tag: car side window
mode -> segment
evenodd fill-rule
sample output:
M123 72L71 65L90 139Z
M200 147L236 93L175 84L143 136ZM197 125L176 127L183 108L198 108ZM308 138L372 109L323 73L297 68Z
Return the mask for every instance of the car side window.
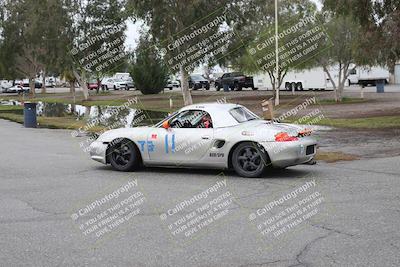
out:
M211 117L207 112L199 110L186 110L188 111L183 111L173 118L170 123L170 127L173 128L212 128L212 122Z

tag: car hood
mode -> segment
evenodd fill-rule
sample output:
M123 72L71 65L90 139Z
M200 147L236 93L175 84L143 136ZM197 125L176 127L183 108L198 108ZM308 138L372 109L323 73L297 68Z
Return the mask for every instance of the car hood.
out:
M109 130L103 133L98 137L97 141L104 142L110 142L117 138L128 138L130 139L134 137L138 134L140 134L146 132L150 130L150 127L146 126L146 127L125 128L121 128L117 129Z

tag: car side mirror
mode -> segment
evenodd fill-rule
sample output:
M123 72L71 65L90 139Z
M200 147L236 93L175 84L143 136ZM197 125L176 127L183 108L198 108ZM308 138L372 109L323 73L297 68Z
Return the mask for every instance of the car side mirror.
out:
M162 127L165 129L169 129L170 127L170 125L169 120L167 120L163 122Z

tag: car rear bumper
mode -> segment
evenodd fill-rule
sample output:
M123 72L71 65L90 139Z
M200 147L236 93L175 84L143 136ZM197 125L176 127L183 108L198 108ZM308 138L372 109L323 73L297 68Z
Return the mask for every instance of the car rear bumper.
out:
M313 160L316 154L317 148L317 143L315 139L311 137L305 137L298 140L299 141L283 142L269 142L261 143L267 151L271 161L272 166L280 168L302 164L304 164Z
M104 144L104 143L99 141L95 141L91 143L90 148L90 153L91 159L102 163L105 164L107 163L106 158L106 153L108 145L109 144Z

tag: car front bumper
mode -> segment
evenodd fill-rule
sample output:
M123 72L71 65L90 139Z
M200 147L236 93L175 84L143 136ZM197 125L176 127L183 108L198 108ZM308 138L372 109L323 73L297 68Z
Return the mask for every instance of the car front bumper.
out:
M91 159L102 163L105 164L107 163L106 157L106 153L108 145L109 144L104 144L104 143L99 141L95 141L91 143L90 148L90 153Z
M123 89L127 87L127 85L125 84L117 84L115 85L117 89Z
M302 164L304 164L313 160L316 154L317 148L317 143L315 139L311 137L302 137L298 141L282 142L267 142L261 143L268 153L273 167L282 168Z

